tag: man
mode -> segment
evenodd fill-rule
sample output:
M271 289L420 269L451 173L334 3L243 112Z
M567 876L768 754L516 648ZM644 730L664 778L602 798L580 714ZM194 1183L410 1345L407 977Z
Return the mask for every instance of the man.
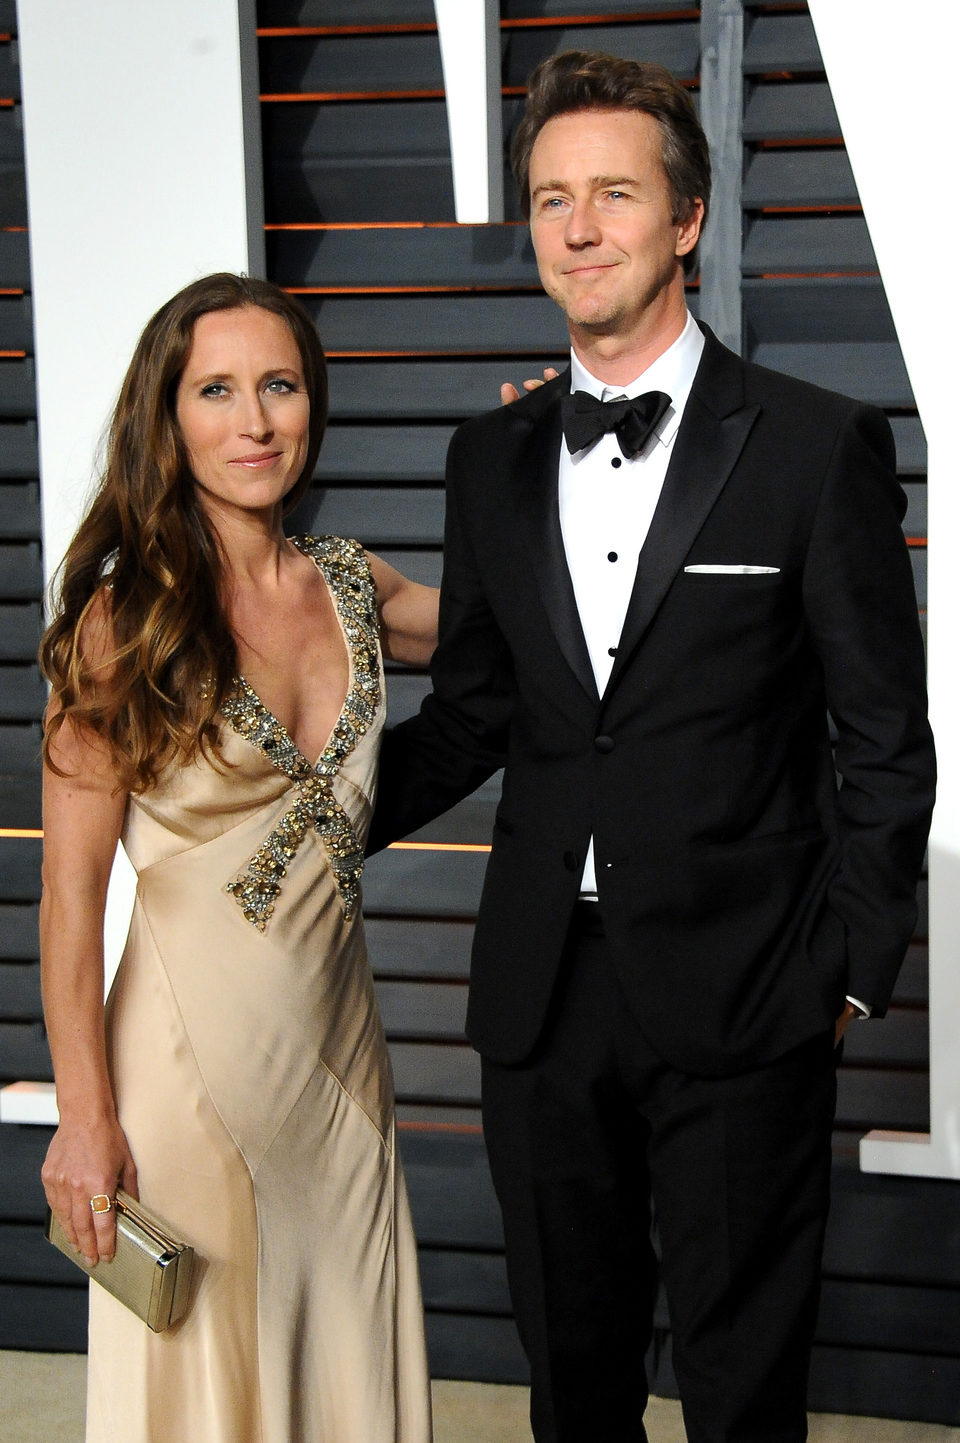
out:
M683 283L710 203L707 147L686 92L661 68L577 52L551 58L535 72L512 152L544 287L567 314L572 348L570 372L458 431L449 450L444 584L433 696L385 744L376 842L416 827L506 765L476 933L467 1032L483 1058L484 1131L504 1220L511 1291L532 1374L532 1416L536 1440L644 1440L642 1367L656 1286L649 1222L654 1204L688 1443L796 1443L806 1437L805 1391L829 1187L835 1044L854 1015L883 1015L915 920L914 894L932 803L935 768L924 702L923 658L889 427L879 411L741 362L687 316Z

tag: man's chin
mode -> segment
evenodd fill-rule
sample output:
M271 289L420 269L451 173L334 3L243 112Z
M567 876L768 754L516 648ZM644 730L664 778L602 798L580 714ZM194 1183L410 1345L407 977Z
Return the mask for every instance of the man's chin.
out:
M622 318L622 313L619 309L572 307L565 310L569 325L584 333L596 336L600 336L615 333L619 328Z

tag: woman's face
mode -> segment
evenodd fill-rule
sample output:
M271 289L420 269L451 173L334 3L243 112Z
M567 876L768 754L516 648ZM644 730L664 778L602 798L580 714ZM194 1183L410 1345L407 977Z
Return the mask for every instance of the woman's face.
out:
M281 514L283 499L302 474L308 445L310 408L299 350L290 328L281 317L253 305L206 313L195 323L191 347L176 393L176 415L201 503L212 520L256 512Z

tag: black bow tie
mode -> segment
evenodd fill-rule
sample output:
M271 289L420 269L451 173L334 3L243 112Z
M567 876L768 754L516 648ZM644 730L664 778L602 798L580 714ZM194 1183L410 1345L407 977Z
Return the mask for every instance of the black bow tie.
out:
M574 453L592 444L602 435L611 431L615 433L623 456L630 458L639 454L671 403L671 398L663 392L651 391L632 399L624 398L603 402L586 392L578 391L562 398L562 427L568 451Z

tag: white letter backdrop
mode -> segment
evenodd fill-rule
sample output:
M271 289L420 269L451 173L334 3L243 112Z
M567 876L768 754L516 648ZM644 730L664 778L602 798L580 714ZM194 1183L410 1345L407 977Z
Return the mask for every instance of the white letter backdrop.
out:
M960 488L956 483L956 444L950 434L956 413L954 352L959 321L956 287L944 278L944 266L955 247L956 210L948 168L956 126L956 94L947 79L957 59L960 28L955 0L808 0L844 137L928 443L928 669L932 722L938 746L940 784L929 849L930 917L930 1135L873 1133L860 1144L863 1170L960 1179L960 828L960 667L957 663L957 621L960 614Z

